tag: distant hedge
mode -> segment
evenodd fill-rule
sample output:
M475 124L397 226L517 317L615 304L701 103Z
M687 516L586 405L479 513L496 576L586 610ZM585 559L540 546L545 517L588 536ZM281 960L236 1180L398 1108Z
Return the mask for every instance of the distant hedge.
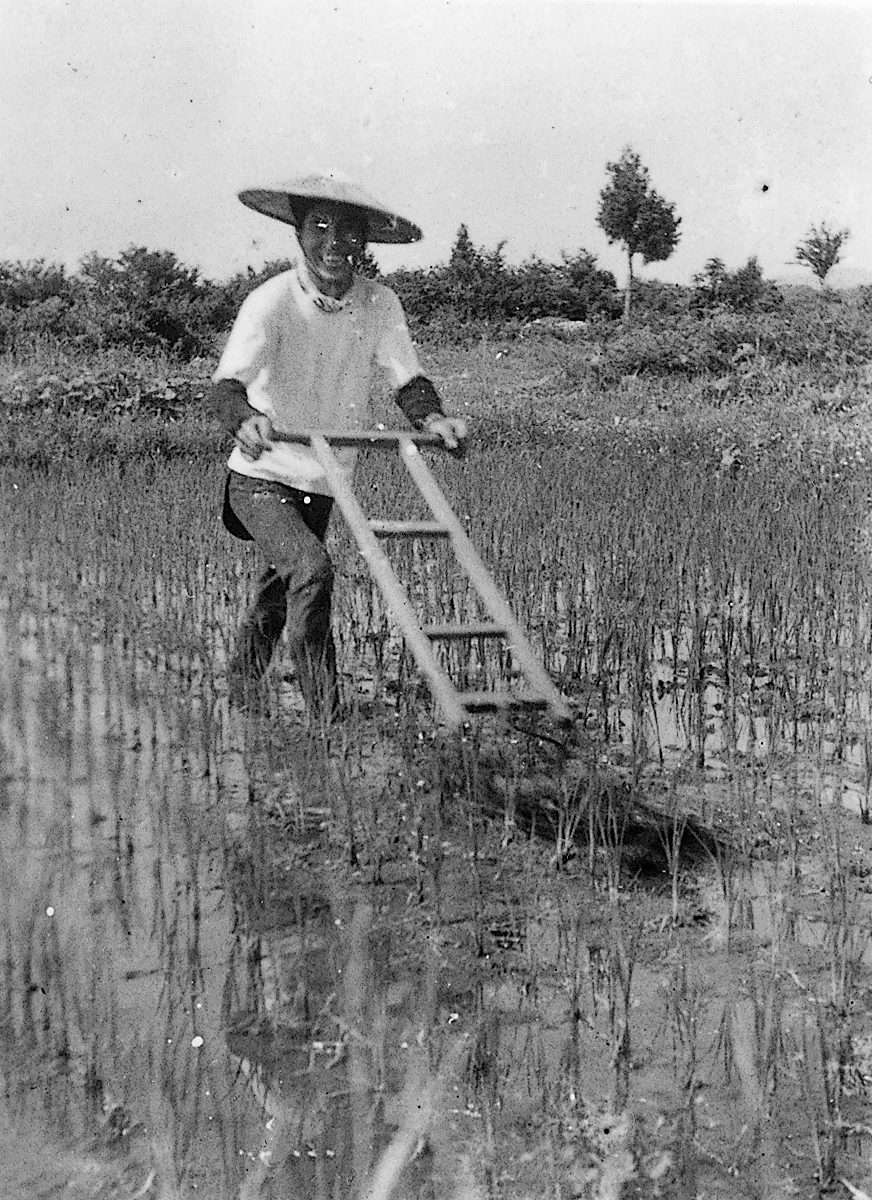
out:
M208 354L228 328L244 297L262 282L290 265L288 259L267 263L260 271L249 269L220 284L201 277L197 269L186 266L170 251L131 246L113 260L95 253L85 257L74 274L44 260L26 263L0 263L0 350L43 336L72 341L86 348L126 347L135 350L164 349L184 360ZM621 312L614 276L597 268L595 257L582 250L552 265L535 257L518 267L505 263L502 244L490 252L475 247L462 226L448 263L428 269L398 270L384 279L401 297L412 327L455 332L474 322L529 321L547 315L579 321L594 316L612 319ZM366 274L378 274L376 262L367 254L362 266Z
M593 255L582 249L551 264L535 256L517 266L505 262L503 242L490 251L474 245L465 226L461 226L447 263L428 268L396 270L383 278L400 295L415 337L461 342L485 334L513 334L536 322L588 323L590 339L606 343L613 373L691 374L723 370L742 344L751 342L775 361L853 361L868 354L867 338L847 317L833 325L834 305L819 304L799 321L784 314L784 297L775 285L763 279L757 259L730 273L719 259L710 259L691 287L650 282L638 282L633 326L621 323L622 299L612 274L599 268ZM113 259L94 253L85 257L75 273L44 260L0 263L0 350L10 350L44 339L63 341L87 351L121 347L137 352L158 350L183 362L214 354L247 293L290 265L289 259L271 261L257 271L250 268L221 283L207 280L169 251L130 246ZM367 275L379 275L376 261L366 253L360 267ZM867 314L872 302L864 295L858 313Z

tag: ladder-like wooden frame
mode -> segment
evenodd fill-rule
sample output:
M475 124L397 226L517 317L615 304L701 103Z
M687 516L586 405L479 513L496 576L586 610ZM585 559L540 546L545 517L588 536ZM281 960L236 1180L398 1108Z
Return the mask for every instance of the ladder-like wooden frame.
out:
M273 434L273 440L308 445L323 468L336 502L350 527L362 555L404 637L405 642L428 683L447 723L456 729L464 726L475 711L508 711L533 708L546 709L561 722L572 721L571 709L547 674L419 451L421 447L447 450L439 435L399 430L382 430L357 433L322 431ZM491 621L477 624L459 625L434 624L421 626L406 593L378 539L387 537L450 538L455 557L466 573ZM432 513L432 521L371 520L366 516L332 447L395 450ZM438 663L431 641L479 638L504 638L531 691L519 696L503 691L459 692Z

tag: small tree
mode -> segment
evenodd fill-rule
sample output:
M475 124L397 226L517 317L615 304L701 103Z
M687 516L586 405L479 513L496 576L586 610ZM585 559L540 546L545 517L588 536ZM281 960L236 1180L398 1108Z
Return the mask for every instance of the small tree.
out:
M626 146L619 161L606 164L612 181L600 192L600 203L597 220L611 244L621 242L628 257L628 277L624 307L625 318L629 317L632 299L633 273L633 257L641 253L645 264L666 260L678 244L680 219L674 215L674 205L666 201L651 187L648 169L642 165L640 156Z
M822 222L819 228L812 226L806 237L796 248L796 262L801 265L808 265L819 280L822 290L825 286L825 280L828 273L840 260L842 247L851 235L848 229L833 231L827 228L826 222Z
M512 307L513 277L504 260L505 240L500 241L493 250L476 247L471 239L466 225L461 223L451 252L450 259L442 275L451 306L458 318L465 321L480 320L500 321Z
M712 257L707 261L703 270L692 276L692 285L697 291L697 295L702 294L706 307L713 307L721 303L726 288L727 278L727 272L725 264L719 257Z

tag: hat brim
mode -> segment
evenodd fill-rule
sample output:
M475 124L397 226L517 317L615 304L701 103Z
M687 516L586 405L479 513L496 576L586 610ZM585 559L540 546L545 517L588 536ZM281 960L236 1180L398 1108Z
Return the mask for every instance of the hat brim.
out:
M363 189L345 186L320 186L292 186L269 189L246 189L238 193L239 200L248 207L264 215L296 227L293 205L309 204L319 199L346 205L357 210L363 215L366 225L366 238L369 243L402 244L417 242L422 238L422 230L410 221L376 204L364 202L359 198Z

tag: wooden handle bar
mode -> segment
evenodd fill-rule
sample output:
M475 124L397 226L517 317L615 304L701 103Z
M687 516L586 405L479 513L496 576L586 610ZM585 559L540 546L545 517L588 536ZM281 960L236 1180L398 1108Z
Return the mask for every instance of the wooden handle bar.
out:
M380 430L356 432L321 430L282 432L275 431L272 436L272 441L312 445L312 437L323 437L332 447L368 447L386 449L396 449L401 439L408 439L420 447L435 449L447 449L443 440L438 434L405 430Z

